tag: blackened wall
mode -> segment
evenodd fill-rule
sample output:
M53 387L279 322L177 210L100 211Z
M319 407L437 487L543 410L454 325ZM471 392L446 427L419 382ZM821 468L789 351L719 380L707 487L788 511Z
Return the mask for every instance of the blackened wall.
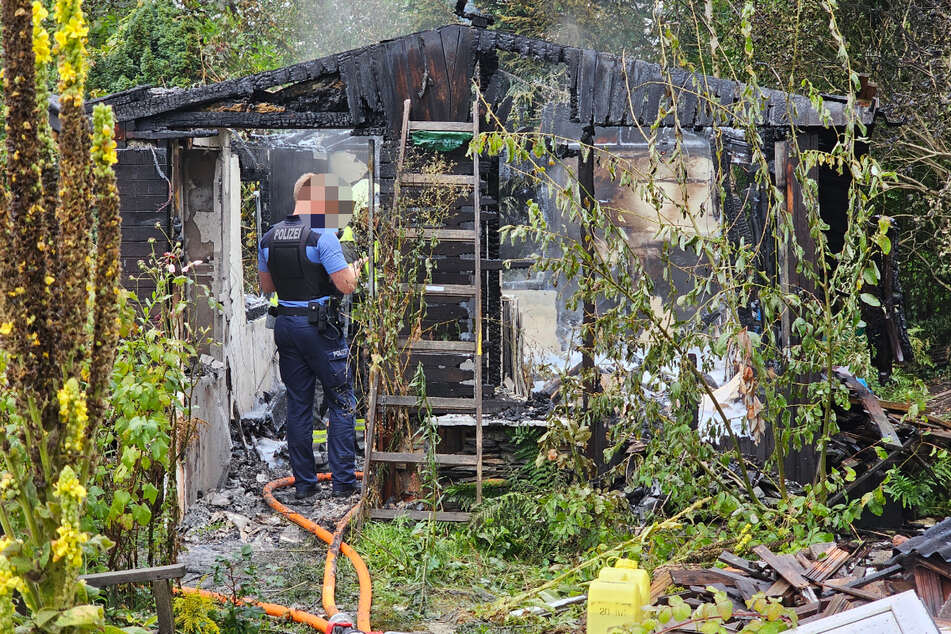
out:
M153 281L141 274L139 261L148 261L154 253L161 255L169 250L171 193L168 177L170 170L169 153L166 147L137 147L118 150L118 161L115 170L120 198L120 211L122 219L121 242L122 277L123 285L143 297L152 292L155 286Z

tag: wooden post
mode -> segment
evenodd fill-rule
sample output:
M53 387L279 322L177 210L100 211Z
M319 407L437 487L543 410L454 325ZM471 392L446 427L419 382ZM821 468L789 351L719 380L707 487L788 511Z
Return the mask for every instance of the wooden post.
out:
M596 304L588 298L583 305L582 336L582 373L584 388L582 403L583 412L587 415L590 407L590 397L600 391L600 382L594 359L594 323L596 316ZM579 156L578 179L580 202L586 211L592 210L596 204L594 170L595 161L594 148L595 131L593 126L588 126L583 131L581 142L582 146ZM594 461L598 476L605 471L604 451L606 447L606 440L603 419L590 417L591 435L588 447L588 455ZM588 253L594 255L595 247L593 229L588 223L582 221L581 232L581 241Z
M88 586L100 588L123 584L150 583L155 601L158 618L158 634L174 634L175 629L170 580L183 578L185 571L185 567L182 563L167 566L109 572L86 575L81 578Z
M474 382L476 453L476 504L482 504L482 470L483 438L482 420L483 410L483 366L482 293L481 236L482 230L481 219L480 164L478 152L472 151L473 167L473 204L475 236L474 245L474 316L473 327L475 332L476 348L474 359ZM473 142L480 138L480 94L477 87L472 109L472 120Z
M814 133L800 133L795 144L788 142L784 144L785 156L775 156L777 174L781 160L785 188L785 212L791 216L793 231L789 238L803 248L803 260L815 263L825 255L817 252L817 246L810 233L808 214L803 198L802 185L796 175L799 159L798 152L818 148L818 136ZM786 478L801 483L812 482L818 468L820 456L814 444L806 444L799 450L792 449L785 456L784 474ZM786 244L782 255L782 277L781 282L784 293L811 294L816 290L813 282L797 270L798 263L794 245ZM796 316L787 309L784 314L783 330L786 337L784 344L790 347L800 344L800 339L790 328ZM808 384L822 379L815 375L805 375L798 378L799 388L786 395L790 403L800 402ZM816 180L818 176L815 167L808 176Z
M158 630L159 634L175 634L171 589L169 580L157 580L152 582L153 595L155 600L158 618Z

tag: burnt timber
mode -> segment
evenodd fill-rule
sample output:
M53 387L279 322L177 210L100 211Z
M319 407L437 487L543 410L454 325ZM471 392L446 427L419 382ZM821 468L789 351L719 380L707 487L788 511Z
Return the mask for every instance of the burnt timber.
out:
M139 87L89 102L111 104L116 114L120 139L149 141L173 154L172 147L186 148L189 138L209 136L222 128L261 129L348 129L356 136L382 137L375 174L384 208L392 198L402 103L410 99L412 121L471 122L472 86L476 82L487 104L505 122L507 81L500 68L500 53L566 67L568 92L567 119L581 131L653 125L663 113L659 126L699 130L739 125L732 107L748 89L744 84L647 62L462 24L425 31L274 70L189 89ZM821 114L807 97L761 88L758 123L776 184L786 188L792 216L805 219L801 192L787 177L796 159L782 141L797 135L799 148L818 148L855 116L866 125L874 124L878 108L875 99L851 104L845 99L825 95ZM499 263L499 158L481 162L482 257L488 264L482 274L487 397L499 383L502 333L501 274ZM743 231L761 233L771 220L761 216L766 207L762 193L732 182L730 164L749 166L748 144L727 134L715 140L723 163L715 167L727 174L728 203L717 212L728 218L749 216ZM473 371L461 368L464 356L448 352L424 357L428 376L438 375L444 381L428 391L434 397L455 397L462 382L472 380ZM471 286L473 269L452 242L439 244L437 284ZM434 321L450 331L433 334L456 338L468 328L469 312L464 303L450 298L427 311ZM474 210L460 201L446 226L462 230L470 229ZM247 167L242 154L242 172L252 173L267 193L270 167L263 161ZM774 275L777 254L764 254L761 268ZM465 149L448 156L453 161L465 165ZM120 190L136 191L135 183L124 183L120 174ZM807 290L803 280L791 279L793 288ZM753 453L771 451L766 442ZM135 209L145 220L148 209ZM807 236L801 221L796 232ZM276 209L269 217L277 217L284 211ZM810 478L808 466L801 477ZM139 161L152 158L139 153ZM849 184L835 183L836 190Z
M183 90L140 87L92 101L112 105L122 129L135 134L142 130L213 127L268 128L311 128L398 129L402 100L412 99L412 120L466 121L472 96L470 83L481 61L480 81L488 99L501 100L495 74L497 53L505 52L542 62L568 66L571 119L584 125L605 126L651 125L661 110L676 102L676 119L683 128L704 129L716 123L727 127L732 123L729 108L745 88L744 84L590 50L586 50L504 32L461 25L449 25L330 56L240 78ZM848 104L842 98L826 97L824 104L829 116L822 117L807 97L764 88L758 96L762 104L761 126L768 127L826 128L846 125ZM857 103L856 110L863 123L871 125L876 113L875 101ZM674 112L666 116L661 125L674 126ZM716 97L716 104L698 98L702 92Z

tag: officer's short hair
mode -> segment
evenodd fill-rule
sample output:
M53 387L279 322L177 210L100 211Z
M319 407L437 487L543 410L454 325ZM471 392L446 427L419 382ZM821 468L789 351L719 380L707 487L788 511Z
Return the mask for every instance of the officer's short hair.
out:
M313 173L305 173L299 177L295 183L293 190L294 200L302 200L302 191L306 185L311 185L311 182L317 175ZM310 200L309 192L307 192L307 200Z

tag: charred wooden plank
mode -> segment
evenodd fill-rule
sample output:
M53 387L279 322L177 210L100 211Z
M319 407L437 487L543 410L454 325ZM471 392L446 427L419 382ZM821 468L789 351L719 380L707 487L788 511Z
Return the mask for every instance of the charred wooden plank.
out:
M851 553L835 546L829 551L824 559L814 562L810 568L805 572L804 576L808 579L815 582L820 582L825 580L832 576L851 557Z
M863 410L867 413L878 427L883 441L887 444L894 446L901 446L896 430L889 420L877 398L870 390L859 382L854 375L842 368L837 368L836 374L846 385L850 389L857 395L861 402Z
M832 616L833 615L846 610L849 602L847 596L843 594L835 594L832 598L826 608L822 613L822 617Z
M659 109L661 101L666 92L666 83L659 66L653 65L650 71L650 75L645 79L646 83L646 90L645 103L641 114L644 125L652 125L659 115Z
M581 57L577 90L578 96L578 119L583 126L591 124L594 119L594 106L595 92L598 81L597 71L598 63L598 54L595 50L586 49L581 52Z
M440 34L434 31L428 31L420 34L420 40L425 66L425 70L429 78L429 85L427 89L427 105L429 113L428 120L437 121L443 121L450 120L456 117L456 113L452 111L452 85L449 77L446 56Z
M705 585L713 583L720 583L727 580L732 584L733 580L729 578L725 572L718 569L700 569L674 568L668 570L673 583L679 585L688 586Z
M742 571L754 577L761 578L765 576L761 569L748 560L738 556L728 551L724 551L718 556L718 560Z
M790 557L785 557L772 553L765 545L760 545L753 548L753 552L778 573L784 579L792 586L803 593L810 601L816 600L815 595L811 588L808 580L803 577L801 568L794 558Z
M899 564L894 564L876 572L854 580L847 583L845 587L854 588L859 588L877 581L894 575L902 570L902 566Z
M381 452L375 451L370 454L370 460L376 462L399 463L420 464L428 462L431 457L424 453L396 452ZM472 455L452 454L434 454L432 458L436 464L443 466L473 466L477 464L477 457Z
M155 140L172 139L211 137L219 135L219 130L195 128L186 130L172 130L165 128L157 129L135 130L126 131L124 135L126 139Z
M276 128L299 129L352 128L352 121L349 113L333 112L285 112L277 113L184 111L179 113L171 113L157 116L142 122L142 127L152 126L156 128Z
M595 67L592 115L596 125L610 125L614 123L611 118L611 100L614 83L621 80L616 71L616 61L614 56L598 53Z
M695 122L697 115L699 100L699 94L701 90L701 81L697 74L689 73L680 89L678 104L678 116L681 126L686 127L696 127Z
M868 601L877 601L883 597L878 594L843 585L832 584L827 581L819 582L822 587L835 591L847 594L856 598Z
M142 91L138 93L139 99L131 102L121 99L119 107L115 108L117 119L121 121L145 118L153 115L189 107L194 107L220 100L252 95L256 90L262 90L293 81L302 81L315 79L323 75L333 73L337 70L336 55L305 62L283 68L189 89L156 94L150 90L151 96L143 98ZM111 104L110 97L105 97L102 102Z

